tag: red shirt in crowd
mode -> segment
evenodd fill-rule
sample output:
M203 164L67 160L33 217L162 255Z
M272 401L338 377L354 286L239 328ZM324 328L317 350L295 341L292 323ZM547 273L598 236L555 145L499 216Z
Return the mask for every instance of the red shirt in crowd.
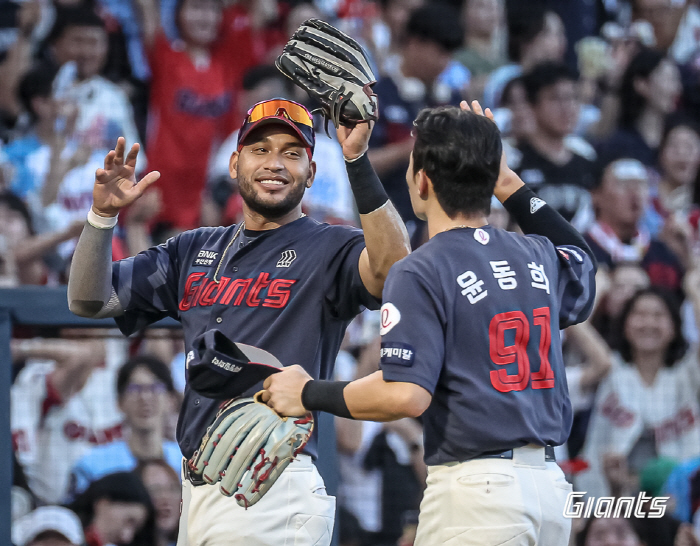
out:
M249 38L250 32L244 21L236 26L227 24L225 19L220 40L212 47L209 66L197 66L180 42L170 43L162 33L157 36L151 51L150 62L152 73L147 152L149 161L148 170L157 170L162 174L158 183L162 196L163 208L158 220L167 222L186 230L198 226L202 192L206 184L207 170L212 147L233 132L240 124L235 103L243 72L256 62L255 54L251 51Z

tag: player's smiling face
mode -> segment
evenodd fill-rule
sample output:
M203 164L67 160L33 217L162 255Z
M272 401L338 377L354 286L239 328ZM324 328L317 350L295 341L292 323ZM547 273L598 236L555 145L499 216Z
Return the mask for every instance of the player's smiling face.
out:
M305 145L291 127L276 123L257 128L247 137L242 150L231 155L230 172L232 178L237 179L240 193L245 203L250 209L266 218L281 218L299 207L306 188L312 185L316 170L315 163L309 159Z

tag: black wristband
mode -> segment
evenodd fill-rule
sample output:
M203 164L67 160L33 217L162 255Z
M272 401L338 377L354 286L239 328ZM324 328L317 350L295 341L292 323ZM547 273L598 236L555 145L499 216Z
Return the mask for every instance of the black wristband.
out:
M376 210L385 204L389 199L385 189L373 168L366 152L362 156L351 162L346 161L346 167L352 191L360 214L367 214Z
M301 396L303 406L308 410L313 411L324 411L343 418L353 419L345 402L343 391L345 387L349 382L344 381L311 380L306 383L302 391Z
M504 208L510 213L525 234L536 234L548 238L555 246L566 245L576 246L589 255L595 267L597 267L597 261L592 251L581 234L554 209L548 205L541 199L527 186L522 186L503 203Z

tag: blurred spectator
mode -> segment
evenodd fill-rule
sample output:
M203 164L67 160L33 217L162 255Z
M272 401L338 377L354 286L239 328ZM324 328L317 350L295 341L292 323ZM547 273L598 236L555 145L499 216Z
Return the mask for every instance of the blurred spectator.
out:
M94 149L99 149L101 157L113 146L119 136L124 136L129 145L139 140L134 121L132 108L126 94L121 88L100 75L107 61L108 39L104 21L90 8L80 6L57 9L56 21L47 39L52 62L60 69L53 86L58 99L72 102L78 106L79 112L76 125L77 139Z
M108 39L104 21L88 6L71 6L58 9L55 23L47 40L52 64L59 68L53 83L53 96L61 108L55 121L58 136L69 141L64 154L60 145L54 146L45 180L41 189L41 204L45 209L43 230L56 231L64 229L74 220L84 221L85 212L91 204L95 168L102 166L104 157L119 136L124 136L129 144L137 141L138 137L131 105L125 92L118 86L100 75L107 61ZM59 254L66 260L72 253L75 243L65 243L59 247ZM62 110L71 105L77 110L73 131L71 116Z
M679 222L688 223L693 227L697 239L698 222L700 215L700 209L692 201L700 169L700 129L695 122L688 120L680 120L669 125L666 129L659 148L659 175L651 186L651 204L643 221L652 236L659 236L667 219L672 216Z
M162 175L157 187L161 190L163 206L158 220L177 231L198 227L201 215L202 193L206 184L209 161L213 146L235 130L240 119L235 106L240 75L247 66L240 66L246 56L245 43L231 43L232 35L231 27L222 23L222 3L217 0L178 0L176 8L176 20L180 38L171 43L160 28L155 0L137 0L143 17L144 39L149 54L152 74L150 108L151 123L148 130L147 148L149 155L148 170L158 170Z
M562 62L565 54L567 42L562 21L554 11L549 11L540 6L527 3L515 8L512 4L508 12L508 54L511 64L507 64L493 71L486 84L484 91L483 107L494 108L500 106L502 92L508 82L523 73L528 71L537 64L548 61Z
M652 167L656 165L658 149L662 139L667 115L675 111L682 91L679 71L674 62L658 51L646 48L639 51L632 59L623 76L620 91L620 109L619 128L612 136L600 145L599 152L605 163L623 157L635 158L647 166Z
M591 518L587 522L583 530L576 538L576 546L645 546L629 519L619 518Z
M493 111L495 121L501 132L508 165L512 169L516 169L521 163L521 154L517 146L526 141L529 136L534 133L536 124L532 108L527 98L522 76L515 77L505 86L502 96L502 106ZM492 209L498 210L497 204L492 202Z
M462 18L465 32L464 47L455 53L455 59L464 65L470 71L472 79L469 90L471 98L481 98L488 75L494 70L507 63L505 48L506 43L505 24L505 9L503 0L466 0L463 5Z
M599 388L584 450L584 457L590 468L577 476L577 487L594 497L610 494L603 470L605 457L622 457L632 476L636 476L649 461L659 456L681 460L700 456L700 407L698 401L700 386L700 365L697 346L688 349L682 334L679 306L670 295L656 288L649 288L638 291L627 304L621 316L618 344L619 355L612 358L612 370ZM696 310L700 310L700 285L688 294L696 305ZM613 494L627 494L613 490Z
M21 112L21 105L17 97L17 88L22 77L31 64L33 49L33 34L41 16L41 8L39 0L33 0L22 2L0 2L0 140L5 140L8 135L8 130L15 125Z
M425 4L425 0L380 0L378 4L380 19L372 26L370 43L372 52L380 74L384 73L387 59L400 54L400 50L406 39L406 29L411 13Z
M154 546L156 539L155 510L147 490L137 475L131 472L120 472L105 476L91 484L89 488L69 506L80 518L86 538L86 546Z
M408 22L405 41L401 49L400 60L374 87L382 108L380 117L373 131L370 143L369 157L388 194L407 226L414 248L422 241L422 223L414 215L405 181L405 175L413 145L411 134L413 121L422 108L446 104L457 105L462 98L458 93L437 82L438 77L446 68L453 51L461 45L463 34L457 17L451 8L438 4L429 4L412 12Z
M182 461L182 455L176 442L166 440L164 431L167 414L175 410L173 402L174 388L169 368L165 363L151 356L145 355L131 358L121 368L117 376L116 384L119 406L124 415L123 438L105 445L97 446L88 451L76 462L71 471L68 499L72 500L88 488L90 483L110 473L133 470L139 462L154 459L164 459L171 466L173 471L179 473Z
M644 20L652 25L657 48L666 53L677 62L682 64L688 61L692 55L697 53L700 42L698 31L700 27L700 13L697 6L691 2L667 0L632 0L633 11L632 15L634 20Z
M85 539L80 520L71 510L58 506L44 506L33 511L14 522L12 528L12 541L15 546L83 546Z
M575 77L564 64L544 63L535 66L531 71L525 74L522 81L535 121L534 130L519 143L520 160L515 169L523 180L544 200L559 212L580 231L584 231L592 222L593 218L590 190L593 186L595 177L594 172L595 151L585 140L572 134L579 118L580 106L577 96Z
M116 363L120 357L120 343L96 338L80 339L45 339L13 340L11 348L14 362L27 360L11 389L11 423L14 449L27 477L32 492L43 502L52 503L60 502L66 495L71 467L91 446L108 443L122 437L121 417L113 387Z
M52 252L60 244L65 241L77 238L82 229L83 222L73 222L64 229L56 232L39 235L35 235L28 209L18 197L10 192L0 193L0 244L0 253L3 257L4 265L6 269L5 274L13 278L9 285L27 284L43 284L47 282L47 270L42 260L43 256Z
M608 344L614 343L616 334L614 329L626 304L638 290L646 288L650 285L649 277L637 262L623 262L616 263L610 271L601 269L596 277L597 291L596 297L599 301L593 314L592 322Z
M648 202L648 172L639 161L632 159L621 159L608 164L605 168L593 191L593 201L596 213L596 221L589 229L585 236L598 261L600 268L609 270L621 262L639 263L649 275L652 284L665 287L672 290L680 289L683 271L679 258L662 241L652 238L641 224L641 219Z
M153 546L174 546L177 542L180 512L181 486L179 474L164 459L153 459L140 462L135 471L142 481L148 491L155 508L157 539Z

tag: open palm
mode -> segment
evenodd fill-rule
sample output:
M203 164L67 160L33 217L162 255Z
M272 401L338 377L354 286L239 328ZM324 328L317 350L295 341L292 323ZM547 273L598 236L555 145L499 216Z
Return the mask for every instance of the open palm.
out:
M150 172L137 183L135 176L135 170L138 153L140 148L139 144L134 144L126 157L124 156L125 148L125 139L120 137L114 150L110 151L105 158L104 168L97 168L95 176L95 184L93 190L93 211L100 216L111 217L116 216L120 209L129 205L141 196L148 187L160 177L160 173L156 171Z

